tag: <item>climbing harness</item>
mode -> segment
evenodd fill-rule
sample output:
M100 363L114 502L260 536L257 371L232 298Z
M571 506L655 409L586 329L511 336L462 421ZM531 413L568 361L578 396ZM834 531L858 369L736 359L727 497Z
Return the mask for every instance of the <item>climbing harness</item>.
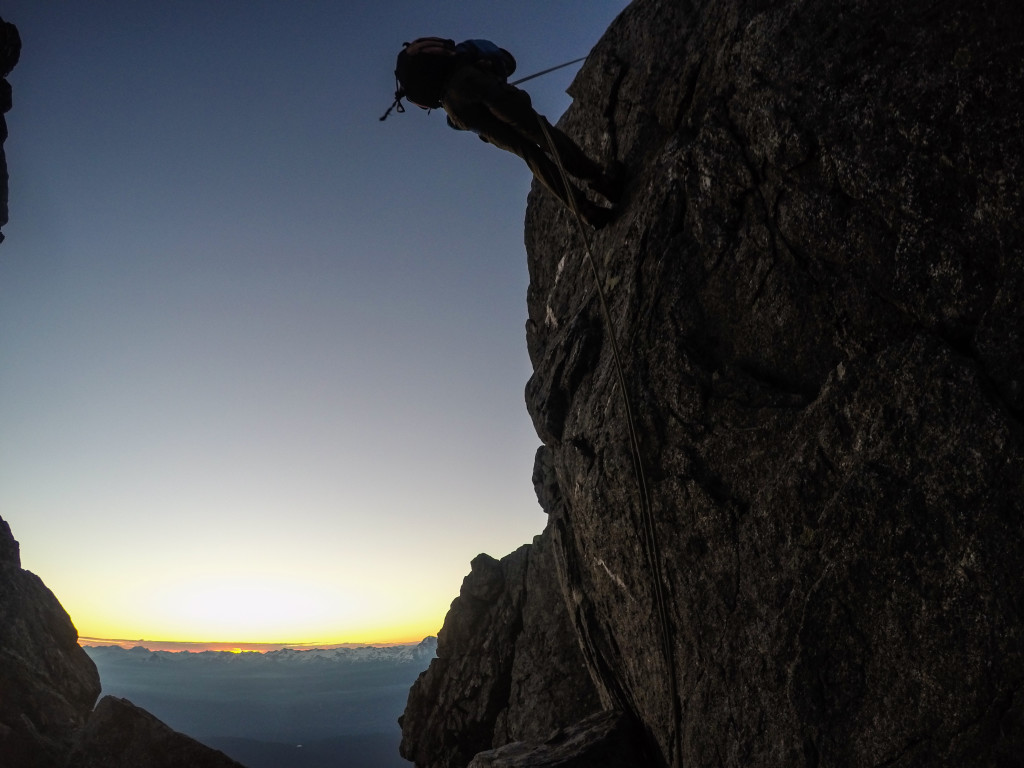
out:
M610 341L613 359L626 417L633 467L637 485L646 553L649 561L649 567L654 577L654 595L661 633L662 652L668 669L669 687L673 725L678 729L681 721L681 716L675 658L672 646L668 607L664 592L660 551L654 522L653 513L637 431L627 387L614 325L603 290L601 276L596 264L591 243L562 161L549 132L546 118L540 117L539 122L546 141L559 170L576 223L585 247L585 255L594 279L597 296ZM673 765L678 765L680 758L678 737L674 746L678 751L673 760Z

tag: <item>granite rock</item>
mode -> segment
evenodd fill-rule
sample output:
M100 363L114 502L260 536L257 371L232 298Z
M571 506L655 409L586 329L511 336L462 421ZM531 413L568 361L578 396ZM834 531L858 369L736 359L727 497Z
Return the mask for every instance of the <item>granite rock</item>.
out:
M464 767L476 753L511 742L546 737L553 729L570 724L600 709L582 654L573 635L548 546L539 539L498 561L483 553L473 560L471 573L466 577L438 635L436 658L413 685L402 722L401 755L419 765Z
M621 712L605 711L590 716L579 722L557 731L541 742L513 742L498 749L478 753L469 764L469 768L632 768L641 766L645 763L636 753L636 739L631 732L632 724Z
M68 762L68 768L191 768L243 768L240 764L218 751L205 746L191 738L173 730L147 711L136 706L126 699L105 696L98 704L85 728L80 732Z
M19 61L21 48L21 42L17 27L0 17L0 229L8 222L8 208L9 180L5 153L3 147L8 135L8 131L5 114L12 108L12 88L6 78ZM0 232L0 243L5 238Z
M593 157L626 164L628 186L614 222L584 240L569 211L536 184L530 196L525 231L529 268L527 343L534 369L526 401L542 443L533 478L549 520L541 541L554 560L564 605L534 622L556 621L564 608L604 709L622 712L643 736L643 761L664 766L1013 766L1024 752L1024 637L1024 343L1024 167L1024 8L1003 2L843 0L825 5L795 0L634 0L599 41L570 89L575 102L559 123ZM488 686L487 670L468 665L445 672L449 699ZM505 642L481 622L475 646ZM418 766L442 765L423 754Z
M58 765L70 747L76 730L84 725L100 692L100 681L95 665L78 644L76 629L56 598L37 576L21 568L19 546L6 522L0 517L0 765L32 767Z
M37 576L21 568L20 548L7 523L0 517L0 766L7 768L239 768L239 764L219 752L169 728L152 715L125 700L105 697L93 708L102 689L96 666L78 643L77 630L55 596Z

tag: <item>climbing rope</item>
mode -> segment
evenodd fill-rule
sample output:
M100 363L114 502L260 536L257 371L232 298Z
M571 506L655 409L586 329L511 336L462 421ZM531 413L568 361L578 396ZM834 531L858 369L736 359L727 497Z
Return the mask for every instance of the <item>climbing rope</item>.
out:
M571 65L585 60L588 56L584 56L558 65L553 66L509 83L509 85L515 86ZM401 84L396 77L396 85L395 98L392 104L379 119L379 121L385 121L394 110L400 113L404 113L405 109L400 100L406 95Z
M673 725L678 729L682 723L668 608L664 592L660 551L639 440L613 322L604 293L602 279L595 260L590 239L577 205L577 199L544 117L538 116L545 139L558 168L576 224L584 244L586 258L593 276L599 303L610 341L614 364L625 413L633 466L640 505L642 526L650 569L654 577L654 595L661 633L662 650L668 671ZM680 733L673 746L677 751L672 760L673 766L678 764L681 751Z
M508 84L514 86L515 86L541 76L576 63L584 61L587 57L585 56L546 69L514 81Z

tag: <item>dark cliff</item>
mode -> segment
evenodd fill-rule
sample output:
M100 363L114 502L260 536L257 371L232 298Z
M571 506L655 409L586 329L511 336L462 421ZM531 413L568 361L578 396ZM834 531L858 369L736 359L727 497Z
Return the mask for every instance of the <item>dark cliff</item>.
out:
M54 595L37 576L21 568L20 549L6 522L0 517L0 765L4 768L193 768L243 768L236 761L172 729L128 701L107 696L95 703L102 689L95 665L78 644L78 632Z
M511 742L543 738L555 727L567 726L598 710L600 705L564 608L554 561L545 540L540 538L498 561L484 554L476 557L438 636L437 656L417 682L401 722L403 730L402 756L420 765L463 766L479 752Z
M521 720L520 732L467 730L463 714L523 706L495 700L494 659L568 621L566 658L580 652L602 709L622 714L610 737L632 750L613 764L772 766L1018 765L1024 750L1024 431L1024 235L1021 224L1024 150L1024 9L1004 2L843 0L835 3L635 0L607 31L572 86L573 105L559 124L594 156L625 161L630 177L620 216L591 239L611 322L604 319L585 247L571 214L535 186L525 222L530 275L527 340L534 370L526 400L541 440L534 480L549 522L538 542L555 573L546 614L503 615L501 622L466 622L464 598L453 604L445 628L464 627L457 643L439 637L439 659L410 692L402 749L421 766L462 766L471 752L524 742L478 756L476 765L569 765L552 750L594 732L592 719L545 705ZM624 400L613 357L612 336L618 345L650 502L638 492ZM561 667L538 653L532 674L558 681Z
M20 60L21 42L17 28L0 17L0 229L8 222L8 175L6 157L3 147L8 135L8 131L5 114L12 108L12 88L6 78ZM0 232L0 243L5 238Z
M78 644L78 635L70 619L57 600L37 576L21 568L19 545L6 522L0 517L0 693L0 764L14 766L59 765L71 747L76 731L83 726L100 692L100 680L95 666Z

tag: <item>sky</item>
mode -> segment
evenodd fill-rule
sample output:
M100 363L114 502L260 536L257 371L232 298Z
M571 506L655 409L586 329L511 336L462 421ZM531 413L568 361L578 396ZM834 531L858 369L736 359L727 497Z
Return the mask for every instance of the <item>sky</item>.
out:
M18 27L24 44L20 62L10 76L15 107L7 114L10 217L0 249L0 513L21 543L22 562L53 590L83 636L178 641L333 643L414 641L438 631L473 557L482 551L500 558L540 533L546 522L530 483L537 438L523 402L530 371L525 342L527 270L522 228L531 175L522 160L445 126L444 114L410 110L377 120L392 101L394 59L403 42L424 35L491 39L516 54L519 77L588 53L627 0L518 0L514 2L338 2L334 0L178 0L158 4L124 0L0 0L0 16ZM565 110L575 65L527 84L537 109L554 120Z

